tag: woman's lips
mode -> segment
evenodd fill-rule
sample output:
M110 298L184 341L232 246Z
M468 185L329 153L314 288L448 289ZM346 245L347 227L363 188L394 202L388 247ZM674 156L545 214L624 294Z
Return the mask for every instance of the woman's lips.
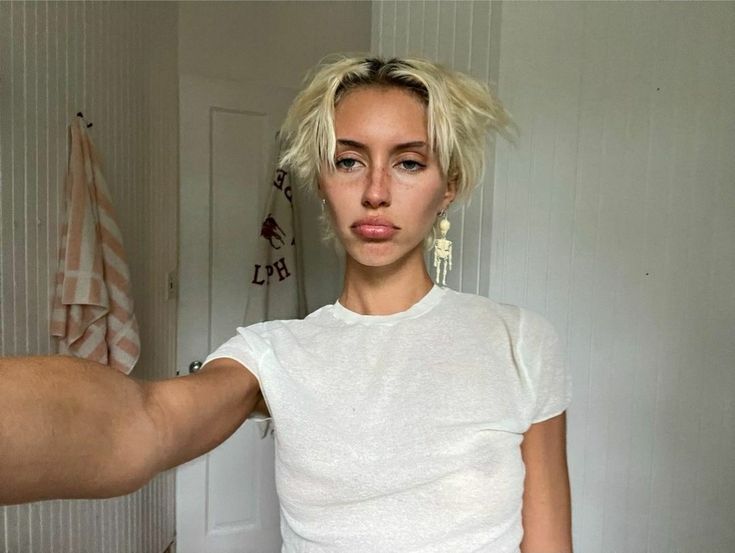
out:
M386 239L391 237L397 232L398 228L393 225L389 220L381 218L366 218L358 221L351 227L354 232L361 237L373 239Z
M397 228L382 225L360 224L352 227L353 232L365 238L380 239L386 239L392 237L397 232Z

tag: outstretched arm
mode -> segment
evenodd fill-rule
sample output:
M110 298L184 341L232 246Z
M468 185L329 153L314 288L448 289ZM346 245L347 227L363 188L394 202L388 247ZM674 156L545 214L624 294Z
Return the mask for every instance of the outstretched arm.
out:
M135 379L100 364L67 356L0 358L0 505L59 498L103 498L127 494L139 489L158 473L196 457L217 446L239 427L256 404L259 390L256 378L240 364L226 359L212 361L197 375L151 382Z

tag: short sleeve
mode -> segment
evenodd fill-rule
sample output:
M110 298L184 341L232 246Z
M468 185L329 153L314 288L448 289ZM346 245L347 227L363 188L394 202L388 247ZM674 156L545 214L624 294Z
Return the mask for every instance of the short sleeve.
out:
M258 331L263 324L259 323L248 327L237 327L237 334L218 347L206 357L203 366L207 363L218 358L231 358L241 363L251 372L256 376L261 384L260 365L260 360L268 348L268 344Z
M570 405L572 397L572 382L567 359L557 332L550 322L535 312L523 309L521 315L519 349L521 358L527 372L533 405L530 411L532 423L541 422L561 413Z
M239 362L257 378L264 396L262 372L263 368L261 360L270 347L269 342L261 334L263 327L263 322L247 327L237 327L237 334L218 347L205 358L202 367L209 362L219 358L229 358ZM257 421L271 419L254 411L249 418Z

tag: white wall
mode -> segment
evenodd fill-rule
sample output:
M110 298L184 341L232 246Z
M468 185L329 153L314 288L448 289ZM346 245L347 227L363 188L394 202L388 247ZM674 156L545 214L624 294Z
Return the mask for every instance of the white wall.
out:
M251 82L264 82L271 85L298 88L306 71L327 53L349 51L366 51L370 46L371 3L366 1L279 1L251 2L180 2L180 47L179 66L181 73L193 73L209 77Z
M422 53L483 78L498 79L499 93L522 130L518 149L498 141L495 168L476 195L477 205L453 216L452 239L459 241L461 264L451 275L451 286L535 309L552 319L565 340L574 382L574 400L569 412L568 448L573 499L575 552L722 553L735 550L735 481L732 477L732 460L735 456L735 293L735 162L735 3L481 2L375 2L373 16L373 49L386 54Z
M178 110L176 64L176 4L85 2L0 2L0 251L0 355L47 354L55 351L49 333L49 308L57 262L59 229L64 208L63 182L68 152L67 126L79 110L94 124L88 132L104 160L104 172L114 201L131 270L132 291L141 332L142 352L132 375L141 378L160 378L174 375L176 305L165 299L165 274L176 268L177 144ZM94 553L115 551L161 553L174 537L174 473L169 471L135 494L103 501L50 501L0 508L0 551L4 553Z
M366 52L370 49L371 3L366 1L278 1L274 2L181 2L179 10L179 67L181 75L189 74L290 89L297 94L307 71L326 55L337 52ZM307 309L311 311L327 303L334 303L341 288L342 272L334 252L320 241L320 230L317 222L320 206L314 198L297 188L294 197L301 220L300 245L303 253Z

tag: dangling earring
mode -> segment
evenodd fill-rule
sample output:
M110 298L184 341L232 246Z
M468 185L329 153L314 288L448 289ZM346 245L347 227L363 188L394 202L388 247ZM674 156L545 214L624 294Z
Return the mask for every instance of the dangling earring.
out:
M440 237L434 241L434 265L436 272L436 282L446 287L446 274L452 267L452 242L446 238L447 233L451 226L446 215L446 208L438 215L443 218L439 223Z

